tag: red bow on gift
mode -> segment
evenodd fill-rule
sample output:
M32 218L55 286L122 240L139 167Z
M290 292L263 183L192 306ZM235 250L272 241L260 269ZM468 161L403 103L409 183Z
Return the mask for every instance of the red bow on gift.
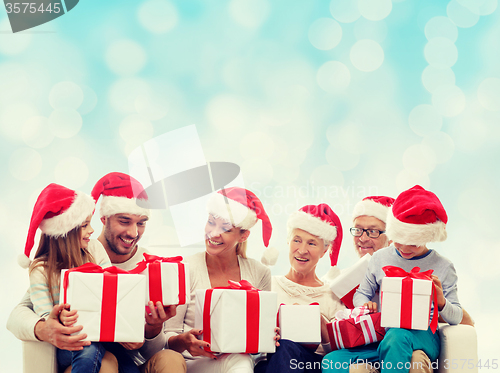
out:
M412 279L428 280L432 282L432 303L434 306L434 311L430 326L432 332L435 333L438 322L438 313L437 292L431 276L434 271L431 269L424 272L420 272L420 267L413 267L410 272L407 272L401 268L394 266L386 266L382 268L387 277L404 277L402 281L402 291L401 314L401 327L404 328L411 329L412 303L412 291L413 283Z
M143 255L145 259L138 263L136 267L132 271L131 269L130 273L139 273L143 272L146 268L148 264L165 262L174 263L179 263L183 260L183 256L169 257L162 257L145 253L143 253Z
M161 263L173 263L178 265L179 296L179 304L186 304L187 300L186 291L186 278L184 265L182 262L183 258L182 256L170 257L161 257L144 253L143 254L145 259L137 264L136 268L130 271L130 273L142 273L149 266L149 296L151 301L155 304L159 301L162 302L163 298L163 292L161 282Z

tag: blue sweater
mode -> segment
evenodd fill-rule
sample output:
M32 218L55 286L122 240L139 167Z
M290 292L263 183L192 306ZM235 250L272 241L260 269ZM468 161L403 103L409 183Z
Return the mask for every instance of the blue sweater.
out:
M354 295L353 302L355 306L360 306L372 299L376 291L380 288L382 280L385 275L381 267L390 265L399 267L408 272L414 267L420 267L421 272L431 269L434 270L433 274L437 276L441 282L443 290L443 294L446 300L445 306L439 313L445 321L452 325L459 324L463 315L461 306L458 299L457 290L457 284L458 278L454 267L451 261L440 255L434 250L430 250L424 255L410 259L405 259L400 256L395 247L392 245L374 253L370 261L365 277Z

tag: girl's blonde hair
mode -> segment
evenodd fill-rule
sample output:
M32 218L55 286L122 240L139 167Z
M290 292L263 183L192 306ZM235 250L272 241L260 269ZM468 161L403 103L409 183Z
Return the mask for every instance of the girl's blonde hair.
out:
M247 240L240 242L236 245L236 254L246 259ZM242 229L240 229L240 234L242 234L247 230Z
M35 267L42 266L44 270L51 300L54 304L53 289L59 287L60 273L61 269L68 269L80 266L88 262L96 263L93 257L86 249L80 247L81 233L82 226L78 226L67 233L66 235L57 237L49 236L42 233L37 251L34 259L29 271L32 272Z

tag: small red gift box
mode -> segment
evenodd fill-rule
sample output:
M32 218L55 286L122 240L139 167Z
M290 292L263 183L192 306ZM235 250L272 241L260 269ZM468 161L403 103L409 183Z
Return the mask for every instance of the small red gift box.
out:
M327 324L327 328L330 340L332 350L355 347L370 344L382 340L386 330L380 326L380 313L370 313L366 307L357 307L352 310L348 309L336 312L336 321Z
M190 287L188 265L182 262L182 256L172 257L161 257L144 253L145 259L138 264L137 267L129 272L141 274L146 276L146 307L150 300L155 304L159 301L162 302L163 306L185 304L189 302Z

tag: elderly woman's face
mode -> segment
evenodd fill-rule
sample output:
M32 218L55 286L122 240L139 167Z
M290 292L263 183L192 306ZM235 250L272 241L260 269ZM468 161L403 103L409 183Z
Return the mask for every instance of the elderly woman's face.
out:
M296 271L304 275L312 271L315 271L319 259L323 257L327 250L324 245L324 241L320 238L300 229L294 229L289 245L290 245L289 258L292 268Z
M205 240L207 252L212 255L219 255L219 254L235 248L238 243L246 240L249 234L249 230L242 233L240 228L234 226L225 220L220 218L216 218L212 215L209 215L205 230Z

